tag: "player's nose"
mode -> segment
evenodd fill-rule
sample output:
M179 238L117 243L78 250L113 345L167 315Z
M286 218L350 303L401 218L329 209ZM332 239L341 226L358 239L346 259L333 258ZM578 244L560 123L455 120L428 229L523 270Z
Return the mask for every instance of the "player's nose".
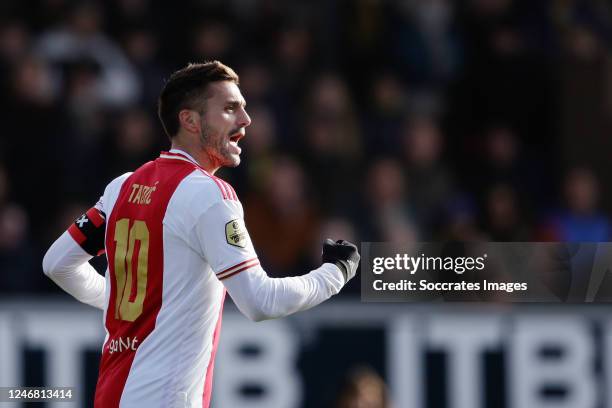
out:
M238 125L241 127L248 127L251 123L251 119L245 109L242 109L241 112L242 113L240 117L239 116L239 121Z

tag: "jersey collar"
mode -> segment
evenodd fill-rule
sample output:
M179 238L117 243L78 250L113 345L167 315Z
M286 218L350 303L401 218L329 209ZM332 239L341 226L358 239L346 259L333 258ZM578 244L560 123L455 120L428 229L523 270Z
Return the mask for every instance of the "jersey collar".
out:
M192 156L180 149L172 148L168 152L162 151L159 158L167 159L171 159L184 161L189 162L193 164L203 171L207 175L216 179L217 177L214 176L202 167Z
M160 155L161 158L172 159L176 159L186 161L188 161L194 164L199 167L201 167L198 163L192 156L185 152L179 149L173 148L175 149L170 149L168 152L162 151Z

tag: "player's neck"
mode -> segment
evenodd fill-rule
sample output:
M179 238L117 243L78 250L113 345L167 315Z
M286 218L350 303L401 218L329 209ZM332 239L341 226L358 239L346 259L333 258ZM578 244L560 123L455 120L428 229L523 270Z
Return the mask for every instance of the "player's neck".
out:
M210 174L214 174L219 168L219 167L215 165L208 155L199 145L193 146L187 143L177 140L173 140L171 145L171 149L177 149L182 151L188 154L205 170Z

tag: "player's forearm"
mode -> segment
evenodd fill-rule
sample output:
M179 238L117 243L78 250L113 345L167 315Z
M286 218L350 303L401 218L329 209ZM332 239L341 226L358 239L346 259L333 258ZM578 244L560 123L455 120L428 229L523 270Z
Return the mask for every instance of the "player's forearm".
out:
M68 233L65 233L57 239L47 252L43 260L43 270L46 275L65 291L80 301L100 309L103 309L105 301L105 279L95 271L95 269L87 262L91 257L75 243Z
M263 269L259 268L241 273L225 280L224 283L230 295L242 313L252 320L257 321L281 317L316 306L339 292L345 283L345 278L337 266L330 263L327 263L307 274L299 277L273 278L268 277Z

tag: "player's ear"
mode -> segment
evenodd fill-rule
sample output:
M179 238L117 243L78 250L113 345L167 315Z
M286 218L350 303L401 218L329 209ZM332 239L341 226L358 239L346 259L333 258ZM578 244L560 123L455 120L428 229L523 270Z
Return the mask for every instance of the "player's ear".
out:
M201 121L200 114L193 110L187 109L183 109L178 113L179 118L180 126L193 133L200 133L201 125Z

